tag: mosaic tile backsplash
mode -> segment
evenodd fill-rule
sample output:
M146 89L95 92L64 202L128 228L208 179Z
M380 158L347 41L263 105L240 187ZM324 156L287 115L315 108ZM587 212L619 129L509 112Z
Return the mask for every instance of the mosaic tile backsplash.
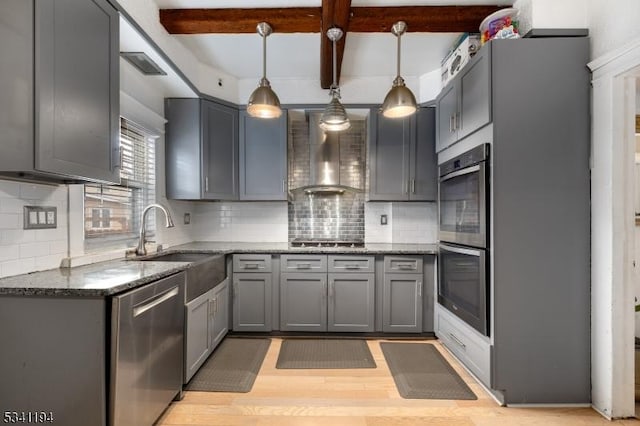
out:
M353 120L350 129L339 134L339 185L355 188L360 191L345 191L341 194L311 193L295 189L304 187L310 184L310 165L312 154L310 147L309 116L304 119L292 120L289 124L288 160L289 174L290 201L288 206L289 240L300 239L326 239L352 241L357 240L364 240L364 216L366 157L366 136L367 120Z

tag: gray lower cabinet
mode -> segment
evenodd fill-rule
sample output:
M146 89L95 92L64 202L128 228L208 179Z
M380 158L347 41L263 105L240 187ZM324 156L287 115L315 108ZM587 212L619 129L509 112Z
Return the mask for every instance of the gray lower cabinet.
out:
M265 119L252 117L245 111L241 111L239 118L239 182L240 186L239 195L240 200L287 200L287 114L285 110L278 119Z
M4 58L0 64L0 174L52 181L74 181L119 182L120 155L119 148L119 15L107 0L3 0L0 5L0 50Z
M365 332L374 331L375 297L374 260L372 256L343 256L307 254L303 255L281 255L280 301L280 330L285 331L312 331Z
M237 109L205 99L170 98L165 100L165 113L167 120L165 146L166 191L168 199L195 200L234 200L238 198L238 113Z
M76 426L94 425L103 426L107 424L108 389L107 362L109 349L107 335L109 313L106 308L106 298L42 297L27 297L1 296L0 301L0 339L2 346L0 353L0 398L2 409L20 412L51 411L53 416L53 424Z
M369 150L370 180L369 199L385 201L435 201L437 197L437 170L435 148L435 108L418 108L417 114L401 119L386 118L376 110L371 112L371 134Z
M328 298L327 331L340 332L370 332L374 331L375 302L374 297L375 282L373 273L328 273Z
M225 279L222 283L186 304L185 345L184 383L188 382L215 349L228 331L228 294L229 290L228 279Z
M419 333L423 331L423 313L425 306L425 298L422 293L425 288L423 268L425 263L423 256L384 256L383 306L383 332L412 333ZM432 307L428 313L433 314ZM426 281L432 283L432 279ZM433 304L433 298L429 299Z
M280 330L285 331L314 331L319 332L327 330L327 273L299 272L301 273L282 273L280 281Z
M255 273L249 272L233 273L233 331L271 331L272 303L272 274L263 272Z

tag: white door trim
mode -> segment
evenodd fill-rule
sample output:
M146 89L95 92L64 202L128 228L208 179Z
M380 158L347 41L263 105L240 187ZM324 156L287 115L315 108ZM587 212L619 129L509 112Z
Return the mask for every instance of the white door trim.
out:
M633 272L631 262L634 256L633 239L634 232L633 209L633 163L634 137L631 128L635 111L635 81L626 78L640 63L640 38L590 63L589 68L593 71L592 90L591 198L591 244L592 264L591 279L592 341L591 345L592 367L592 403L594 408L609 418L634 417L634 293ZM633 85L633 99L624 96Z

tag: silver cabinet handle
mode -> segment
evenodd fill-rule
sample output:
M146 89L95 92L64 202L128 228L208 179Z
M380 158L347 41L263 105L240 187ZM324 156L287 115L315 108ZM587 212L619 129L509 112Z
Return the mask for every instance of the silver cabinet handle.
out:
M153 297L149 299L143 304L137 306L133 308L133 317L136 317L170 299L178 295L179 291L179 287L175 287L171 289Z
M298 263L297 265L296 263L296 268L299 269L311 269L311 264L309 263Z
M417 289L418 297L421 298L422 296L422 283L423 282L419 281L417 283Z
M209 190L209 181L208 177L205 177L205 192L208 192Z
M404 184L405 188L404 186L404 193L407 194L409 193L409 180L407 180Z
M329 285L328 291L329 295L329 299L332 300L333 300L335 288L334 290L335 283L333 282L331 282L327 285Z
M461 128L460 123L461 123L460 118L460 113L457 112L454 116L454 130L458 130Z
M397 267L397 269L404 270L415 270L416 268L414 264L398 264Z
M454 132L455 128L455 124L454 122L455 118L454 115L450 115L449 125L450 127L450 133Z
M452 340L464 349L466 349L466 345L457 338L454 334L450 333L448 333Z
M215 311L215 299L211 299L210 301L209 299L209 314L211 317L215 317L216 312Z
M347 264L349 265L345 265L345 269L352 269L350 270L357 269L361 269L360 265L356 264Z
M244 269L250 269L254 270L255 269L259 269L259 264L255 263L251 264L248 263L244 265Z
M415 179L411 179L411 193L414 194L415 194Z
M282 181L282 192L285 193L286 191L286 181L284 178Z

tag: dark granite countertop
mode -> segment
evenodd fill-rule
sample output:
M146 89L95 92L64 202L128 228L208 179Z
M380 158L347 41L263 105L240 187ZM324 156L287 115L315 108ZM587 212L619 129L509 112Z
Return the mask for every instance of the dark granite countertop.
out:
M9 277L0 278L0 295L29 296L64 296L101 297L110 296L154 281L189 268L190 262L181 262L126 260L122 259L69 268L61 268ZM279 253L357 254L437 254L437 244L369 244L359 248L307 247L292 247L286 242L278 243L194 242L172 247L165 252L201 252L215 254L250 253L274 254Z

